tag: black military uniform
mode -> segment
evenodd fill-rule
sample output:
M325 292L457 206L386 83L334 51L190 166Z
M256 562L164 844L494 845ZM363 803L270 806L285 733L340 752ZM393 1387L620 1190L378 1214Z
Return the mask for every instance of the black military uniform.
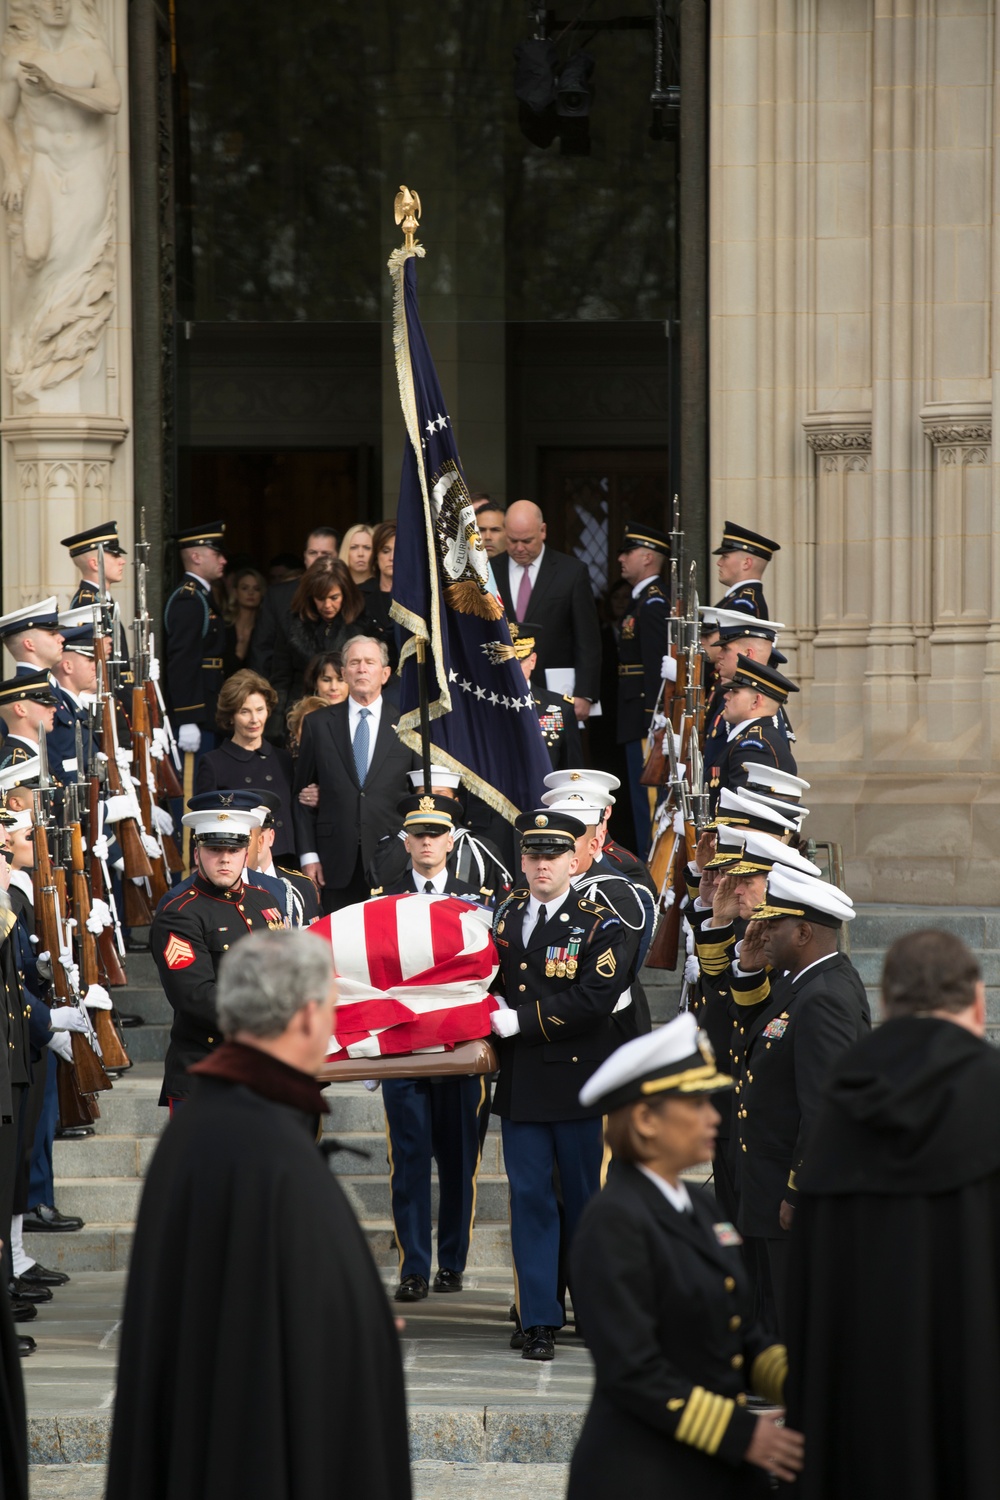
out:
M210 587L199 577L189 572L164 606L165 661L167 688L174 727L193 723L204 733L215 734L217 698L224 679L223 660L226 623L216 610ZM176 539L181 548L205 546L221 552L224 524L219 522L179 533Z
M34 672L21 672L0 684L0 706L29 700L48 708L55 708L57 704L56 694L46 670ZM8 730L0 755L0 769L28 762L38 757L38 743L22 737L15 732Z
M102 547L105 554L121 558L127 555L118 538L117 521L112 519L61 540L60 544L68 549L70 557L74 559ZM131 688L134 681L125 629L121 629L112 640L112 650L121 664L117 689ZM70 609L92 606L100 601L99 587L88 579L82 578L71 599ZM115 610L109 595L107 603L109 628ZM123 707L128 711L129 705L123 701Z
M629 1163L616 1162L605 1189L586 1208L571 1254L574 1299L595 1363L595 1391L571 1466L567 1500L600 1500L613 1493L706 1497L719 1500L770 1493L767 1475L743 1461L755 1431L756 1418L748 1408L748 1391L780 1405L787 1365L785 1350L753 1319L750 1292L738 1234L707 1191L671 1185ZM720 1097L732 1080L717 1070L712 1050L690 1015L683 1015L612 1056L590 1081L586 1101L610 1115L643 1099Z
M735 790L747 784L746 763L761 763L795 774L797 767L780 714L776 712L741 724L733 734L731 726L725 747L709 776L710 810L715 814L721 788ZM771 699L781 709L790 692L798 691L797 686L774 669L739 655L736 671L727 687L727 693L746 687Z
M632 606L621 621L618 646L618 679L617 738L619 744L642 740L648 733L662 678L662 660L668 649L669 600L659 577L655 575L634 588ZM665 533L628 524L619 553L645 548L665 558L669 555L669 539Z
M530 690L544 740L548 749L553 769L559 769L579 763L582 758L582 743L571 696L551 691L545 684L543 676L537 681L529 675ZM532 622L511 619L509 623L515 658L523 664L534 658L528 667L529 674L534 672L542 634L542 627Z
M478 798L468 796L468 803L459 795L457 774L436 766L432 768L431 785L451 789L440 794L450 797L454 803L452 810L454 846L447 858L448 877L464 892L479 904L493 908L510 890L513 882L511 872L495 844L466 826L470 806L486 807ZM410 863L405 846L405 828L383 837L376 847L370 869L373 896L389 892L408 875ZM423 786L422 772L412 772L409 777L415 794L432 790Z
M713 552L716 556L735 551L747 553L769 561L780 548L779 544L743 526L726 520L721 545ZM741 610L762 619L769 619L769 613L761 580L748 579L735 585L717 601L715 608Z
M603 1152L600 1112L580 1105L578 1090L621 1039L611 1017L622 990L625 936L620 920L607 908L570 890L541 907L526 887L515 890L497 911L494 927L503 992L514 1016L493 1017L501 1065L493 1105L502 1122L505 1161L510 1187L512 1253L516 1276L517 1308L524 1339L522 1357L545 1360L553 1357L553 1331L562 1325L564 1315L558 1295L560 1222L552 1175L558 1163L566 1241L570 1244L585 1203L599 1188ZM517 821L524 850L556 858L571 851L586 826L574 817L542 810L522 815ZM523 932L526 914L533 921L530 932Z
M199 873L188 886L166 897L158 907L150 931L150 947L167 999L174 1012L159 1103L185 1099L189 1090L188 1069L222 1041L216 1011L216 983L220 961L231 945L251 931L284 928L284 916L271 893L247 884L242 877L229 889L220 889ZM185 813L184 820L199 845L247 849L250 827L257 824L252 815L232 805L232 794L219 792L217 813L209 810Z

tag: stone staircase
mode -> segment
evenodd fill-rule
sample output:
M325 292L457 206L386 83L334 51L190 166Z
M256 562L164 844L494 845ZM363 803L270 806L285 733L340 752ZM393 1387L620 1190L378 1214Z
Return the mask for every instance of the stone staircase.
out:
M126 1042L135 1065L103 1100L94 1138L55 1144L57 1203L63 1212L81 1215L87 1226L75 1234L32 1236L31 1249L46 1264L69 1270L117 1270L127 1265L143 1179L168 1113L157 1106L170 1016L151 957L142 953L128 955L129 988L115 996L123 1010L142 1013L147 1025L126 1032ZM390 1218L384 1117L379 1092L371 1093L360 1084L333 1085L326 1093L332 1109L324 1127L327 1133L367 1154L363 1158L346 1152L334 1158L333 1165L367 1235L377 1264L394 1267L397 1259ZM926 926L943 926L963 937L978 952L987 986L991 1038L1000 1044L1000 911L990 909L865 906L851 927L852 958L868 988L874 1016L878 1015L877 987L885 948L900 934ZM478 1182L476 1223L469 1267L501 1268L509 1265L507 1190L498 1120L492 1120ZM676 1014L681 972L647 971L643 975L655 1024L664 1022Z

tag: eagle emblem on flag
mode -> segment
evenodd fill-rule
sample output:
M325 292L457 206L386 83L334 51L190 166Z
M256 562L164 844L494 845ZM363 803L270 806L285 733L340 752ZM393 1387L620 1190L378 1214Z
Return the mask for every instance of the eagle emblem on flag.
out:
M168 968L174 970L186 968L195 962L196 955L191 943L171 932L164 951L164 958Z

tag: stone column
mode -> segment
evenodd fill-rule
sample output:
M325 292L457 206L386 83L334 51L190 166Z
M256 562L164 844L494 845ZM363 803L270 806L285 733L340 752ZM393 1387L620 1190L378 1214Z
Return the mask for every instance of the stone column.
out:
M127 0L75 0L64 23L47 27L36 21L34 6L0 0L4 60L30 56L45 76L34 82L31 72L6 100L9 121L0 120L0 159L4 168L3 248L0 252L0 481L3 498L3 608L10 609L50 592L67 602L78 580L59 538L114 516L124 546L132 550L130 213L127 87ZM58 98L58 85L86 86L95 78L92 108ZM57 87L47 93L46 77Z

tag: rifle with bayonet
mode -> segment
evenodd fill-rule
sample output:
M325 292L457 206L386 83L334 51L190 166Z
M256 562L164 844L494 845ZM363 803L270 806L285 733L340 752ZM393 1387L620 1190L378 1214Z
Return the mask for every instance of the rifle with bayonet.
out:
M120 1070L131 1068L131 1062L115 1027L110 1012L92 998L92 988L106 993L97 940L92 924L92 905L85 864L80 797L80 782L67 788L67 815L64 831L67 846L66 857L71 883L69 906L75 923L79 970L85 1005L93 1005L93 1023L105 1069Z
M663 748L664 721L671 721L677 696L680 671L674 681L662 677L650 724L646 755L639 783L647 787L660 787L666 782L666 760ZM671 549L669 577L669 610L667 626L668 642L668 654L678 659L683 629L680 572L683 553L683 532L680 526L680 511L679 496L675 495L673 502L673 525L669 534Z
M132 713L133 727L140 716L139 697L144 700L144 718L150 742L150 754L155 766L157 793L162 799L182 798L183 792L178 773L182 765L179 749L176 744L159 687L155 645L147 604L147 585L149 546L145 533L145 509L140 507L139 538L135 545L135 579L136 617L134 625L135 661ZM172 839L162 841L168 868L174 872L182 867Z
M94 737L90 735L91 754L85 765L88 788L88 840L90 848L90 889L91 907L100 900L107 907L112 922L97 935L97 949L105 984L109 988L124 987L127 983L127 977L121 961L124 956L124 943L105 852L101 814L101 785ZM78 765L83 766L82 729L77 724L77 745Z
M113 797L126 797L132 805L115 823L115 832L123 854L124 868L123 885L126 923L130 926L149 926L153 920L146 883L152 878L152 867L142 840L141 817L130 773L126 784L119 761L115 698L108 685L108 639L103 630L103 612L98 609L95 613L95 631L94 646L97 675L97 696L101 725L101 746L106 768L108 793Z

